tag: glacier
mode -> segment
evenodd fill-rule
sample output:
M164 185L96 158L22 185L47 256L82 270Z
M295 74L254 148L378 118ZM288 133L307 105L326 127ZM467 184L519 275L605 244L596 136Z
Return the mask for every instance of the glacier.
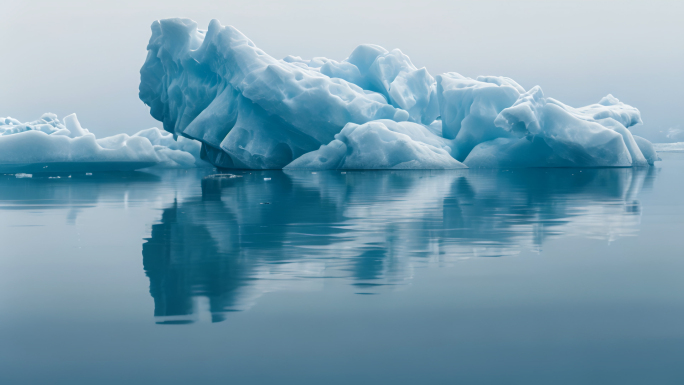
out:
M346 59L339 61L321 57L310 59L293 56L278 60L263 51L237 29L212 19L207 30L199 29L197 23L189 19L174 18L154 21L147 57L140 71L139 96L167 132L201 142L201 158L220 168L255 169L423 169L545 167L639 167L652 165L658 158L652 145L645 139L632 135L628 128L642 123L639 111L610 95L589 106L573 108L545 95L538 85L527 90L510 78L498 76L480 76L474 79L452 72L433 76L424 68L417 68L399 48L389 51L377 45L361 44Z
M46 113L37 120L31 122L23 123L11 117L0 118L0 173L10 174L29 173L52 173L110 171L130 171L145 168L188 168L210 166L200 158L200 143L183 137L174 140L173 135L157 128L146 129L133 135L121 134L98 139L80 124L75 114L67 115L61 123L56 114Z

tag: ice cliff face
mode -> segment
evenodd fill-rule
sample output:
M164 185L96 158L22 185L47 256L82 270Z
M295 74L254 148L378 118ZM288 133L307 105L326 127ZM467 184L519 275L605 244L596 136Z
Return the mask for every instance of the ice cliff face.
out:
M417 69L408 57L397 49L390 51L376 45L360 45L342 62L320 57L308 60L290 56L279 61L265 53L237 29L212 20L207 31L198 30L196 22L188 19L167 19L153 22L147 58L141 70L140 97L151 109L152 116L163 122L164 129L177 135L201 141L201 157L221 168L275 169L286 168L333 169L355 168L359 169L497 167L624 167L652 164L658 158L647 140L633 136L626 128L641 122L639 111L609 95L596 104L580 108L572 108L544 95L538 86L527 91L513 80L505 77L483 76L473 79L454 73L446 73L433 78L425 68Z
M22 123L10 117L0 119L0 173L9 173L123 171L133 170L150 167L167 168L187 168L209 166L199 158L200 148L199 143L185 138L174 139L172 135L156 128L152 128L138 132L132 136L121 134L98 139L86 129L82 128L75 114L67 115L61 123L55 114L45 113L38 120L26 123Z

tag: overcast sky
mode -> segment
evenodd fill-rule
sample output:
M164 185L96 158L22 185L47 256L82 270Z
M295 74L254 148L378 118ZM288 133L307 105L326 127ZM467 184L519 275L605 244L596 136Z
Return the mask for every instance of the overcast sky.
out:
M419 67L425 66L432 75L452 71L473 77L479 75L504 75L514 79L527 89L539 84L546 94L573 106L581 106L596 102L609 93L641 110L645 125L640 131L648 130L653 137L671 127L682 127L681 111L684 107L684 1L605 1L454 1L354 0L350 1L254 0L233 1L173 0L128 0L106 1L62 0L58 1L0 0L0 48L0 116L10 116L26 121L37 119L43 112L55 112L61 117L76 111L83 126L100 135L136 131L160 124L149 116L148 109L138 98L139 70L144 61L152 20L171 17L186 17L196 20L203 29L213 17L238 28L269 54L279 59L289 54L307 58L322 56L342 60L360 43L375 43L389 49L400 48Z

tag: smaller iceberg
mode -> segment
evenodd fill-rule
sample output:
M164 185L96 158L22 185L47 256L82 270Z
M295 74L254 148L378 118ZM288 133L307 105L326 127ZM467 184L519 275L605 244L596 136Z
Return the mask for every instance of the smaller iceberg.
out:
M49 173L111 171L129 171L152 167L165 168L188 168L210 166L200 159L200 143L186 138L174 139L172 134L153 128L141 131L133 135L121 134L98 139L86 129L81 126L75 114L67 115L61 123L55 114L45 113L36 121L24 123L10 117L4 118L0 117L0 173L8 174L25 173Z

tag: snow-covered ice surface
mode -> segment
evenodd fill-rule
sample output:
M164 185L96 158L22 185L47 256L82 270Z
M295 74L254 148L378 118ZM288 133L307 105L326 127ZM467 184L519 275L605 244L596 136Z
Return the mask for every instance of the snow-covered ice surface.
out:
M539 86L527 90L509 77L483 76L472 79L453 72L432 77L425 68L418 68L398 48L390 51L375 45L360 45L343 61L319 57L308 60L291 55L279 61L261 50L236 28L211 20L207 31L199 30L195 22L188 19L164 19L153 23L147 58L141 70L140 97L151 109L152 116L163 122L164 129L177 135L201 141L201 157L221 168L275 169L286 168L327 169L442 169L468 167L488 168L537 167L627 167L652 165L658 158L649 141L633 136L627 128L642 122L639 111L609 95L589 107L573 108L544 95Z
M200 143L186 138L180 138L177 142L171 134L155 128L144 130L133 135L121 134L98 139L86 129L82 128L75 114L67 115L61 123L55 114L45 113L38 120L26 123L22 123L10 117L0 119L0 173L81 172L104 171L127 171L151 167L168 168L187 168L209 166L200 159Z

